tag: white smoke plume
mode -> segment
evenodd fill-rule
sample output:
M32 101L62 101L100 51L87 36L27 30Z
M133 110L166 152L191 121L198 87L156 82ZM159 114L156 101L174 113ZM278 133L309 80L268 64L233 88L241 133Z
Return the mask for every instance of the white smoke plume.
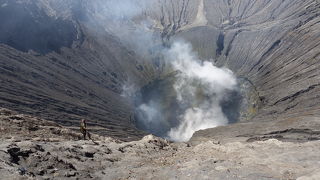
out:
M177 127L171 128L167 134L167 138L176 141L185 141L189 140L195 131L227 124L228 120L225 116L220 105L221 101L228 96L228 92L236 89L236 79L232 72L225 68L219 68L215 66L210 62L200 60L197 55L193 52L190 44L186 42L180 41L173 43L169 49L165 47L161 47L159 51L165 59L166 63L173 68L173 70L179 72L178 77L174 84L174 90L176 91L177 101L182 110L178 118L179 122ZM134 19L141 18L140 14L152 6L153 1L147 0L110 0L103 4L107 7L99 10L107 19L102 18L101 21L106 23L106 30L116 35L125 44L139 54L144 57L150 49L149 48L155 46L155 42L161 42L161 36L153 31L152 32L153 22L147 19L136 21ZM149 100L151 102L139 104L137 110L140 115L140 123L149 131L154 133L159 130L159 126L163 125L161 112L159 109L161 106L158 101ZM132 97L136 88L130 84L129 86L124 86L124 91L123 96Z
M135 94L138 90L137 86L134 84L128 81L122 86L122 91L121 96L124 97L129 98L133 98Z
M152 131L156 131L157 128L155 127L161 126L161 121L157 121L161 115L160 111L159 113L159 108L157 103L153 101L151 101L147 104L141 104L138 108L139 112L143 113L140 115L144 118L141 118L142 123L147 127L144 127Z
M177 99L181 105L184 105L188 107L184 113L179 116L180 124L178 127L172 128L168 134L168 138L175 141L185 141L189 140L195 131L203 129L212 128L220 125L224 125L228 123L228 119L224 115L220 103L225 97L228 91L236 89L236 79L232 72L225 68L219 68L215 66L210 62L201 62L195 53L192 52L192 49L190 44L183 42L175 42L169 50L168 53L168 57L174 69L180 72L179 77L174 85L177 95Z

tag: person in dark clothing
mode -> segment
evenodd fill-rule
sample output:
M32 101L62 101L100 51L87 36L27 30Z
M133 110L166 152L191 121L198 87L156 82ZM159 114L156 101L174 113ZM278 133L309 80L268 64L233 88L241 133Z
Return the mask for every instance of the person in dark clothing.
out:
M87 130L87 124L85 119L82 119L80 123L80 131L83 135L84 140L86 140Z

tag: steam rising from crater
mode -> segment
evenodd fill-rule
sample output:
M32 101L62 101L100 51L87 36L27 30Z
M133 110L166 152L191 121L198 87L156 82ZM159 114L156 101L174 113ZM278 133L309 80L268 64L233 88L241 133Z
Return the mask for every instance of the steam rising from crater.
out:
M170 88L175 92L173 98L177 105L168 107L164 96L156 93L145 101L140 100L141 97L136 97L137 105L136 111L137 117L137 125L150 132L167 138L176 141L185 141L189 140L195 131L227 124L228 120L223 111L220 103L227 98L230 91L236 90L236 79L232 72L225 68L219 68L215 66L210 62L200 60L196 54L192 50L192 46L188 43L184 41L167 42L166 46L159 47L159 42L162 42L161 35L153 32L152 28L158 26L148 19L142 20L140 14L152 5L144 1L140 1L138 6L130 1L117 1L111 0L106 5L110 11L107 12L115 24L112 29L106 29L119 37L121 41L129 47L133 47L134 51L145 58L152 59L160 55L163 62L166 66L166 72L177 72L177 73ZM124 85L123 94L128 97L132 97L132 87L135 85ZM148 56L147 52L154 51L154 48L158 52ZM169 114L174 114L174 116L168 115L168 108L171 112ZM167 88L162 86L156 88ZM134 20L139 18L139 22Z
M174 69L181 72L178 77L178 79L174 84L174 88L177 94L177 99L180 105L188 108L179 116L179 126L171 129L168 134L169 138L176 141L185 141L189 140L194 132L198 130L205 129L227 124L228 120L223 113L220 104L223 99L226 98L228 92L236 89L236 79L231 71L225 68L220 68L216 67L210 62L201 62L193 52L190 44L179 42L175 42L169 50L168 55Z
M171 111L176 111L179 109L176 119L177 119L177 124L172 126L164 135L159 127L164 126L168 123L173 120L166 117L161 107L167 103L160 99L165 97L159 94L151 98L147 103L143 103L137 108L139 116L139 123L143 123L144 128L154 133L159 134L173 141L188 141L195 131L228 124L229 120L225 115L221 106L222 101L226 101L229 96L230 92L237 90L237 83L236 78L231 71L225 68L219 68L215 66L210 62L205 61L201 61L193 51L191 46L189 43L182 41L178 41L173 43L169 49L165 49L162 51L166 62L171 67L173 72L178 72L172 85L175 92L175 97L178 104L178 108L172 108Z

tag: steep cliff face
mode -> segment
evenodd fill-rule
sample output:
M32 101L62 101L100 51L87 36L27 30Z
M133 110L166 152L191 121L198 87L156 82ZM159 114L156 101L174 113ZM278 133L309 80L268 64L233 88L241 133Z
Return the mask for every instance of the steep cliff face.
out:
M259 112L258 117L265 118L275 116L296 116L303 113L318 114L315 110L318 109L319 95L319 71L316 70L319 65L319 29L319 19L320 7L319 2L312 1L243 1L239 4L232 2L227 6L229 10L228 14L221 14L219 21L208 18L208 22L214 26L216 21L222 23L222 29L225 37L224 48L218 58L217 63L221 64L225 64L240 76L248 78L255 86L263 103L263 107ZM218 17L213 15L207 17ZM209 3L206 7L210 7Z
M229 136L228 132L233 132L233 137L243 134L259 134L259 132L303 127L307 129L314 129L317 125L317 118L319 118L319 78L320 48L319 41L320 37L319 30L320 25L319 20L320 7L318 1L213 1L206 1L206 15L208 23L206 27L202 27L190 29L190 33L183 31L182 36L187 38L191 37L190 41L195 42L195 47L199 46L199 52L206 58L213 58L216 63L220 65L225 65L231 69L240 77L245 77L253 86L260 104L255 116L250 120L251 122L264 121L263 124L247 123L231 126L230 129L226 128L198 132L194 138L195 141L201 137L210 137ZM198 37L193 38L191 34L207 34L203 32L215 34L215 38L210 41L217 42L212 45L211 50L206 51L203 47L211 47L205 45L204 41L198 41ZM207 51L217 52L208 56ZM277 123L270 123L275 119ZM218 10L212 11L214 7ZM209 39L203 36L202 39Z
M234 71L239 77L244 77L253 84L262 102L262 106L255 120L283 116L287 117L301 115L305 113L320 115L315 109L319 109L319 71L316 70L319 66L319 37L319 19L320 7L319 2L315 1L249 1L204 1L204 12L207 22L205 26L189 28L176 35L187 39L192 42L196 51L206 59L211 59L219 65L223 65L228 67Z
M106 134L105 128L109 129L107 134L125 139L140 137L141 133L129 122L132 111L129 102L121 97L123 84L129 79L138 83L144 76L134 54L128 50L114 37L107 33L103 35L98 34L99 27L95 27L95 31L91 31L82 19L83 15L78 10L76 1L66 3L55 1L56 4L47 4L43 1L1 1L0 12L8 16L0 16L5 24L1 27L0 80L1 84L0 97L0 106L35 115L71 126L78 125L79 118L87 118L92 126L96 126L98 131ZM65 10L55 6L59 5L67 9ZM55 12L54 7L60 10ZM57 26L64 23L65 25Z
M100 133L106 132L110 135L125 139L139 138L143 134L132 125L133 115L133 105L123 95L123 87L128 84L135 84L137 90L161 76L167 75L164 64L159 63L151 51L138 53L137 46L131 41L138 41L137 29L142 28L151 34L161 37L152 44L146 41L145 46L153 45L150 49L155 50L159 44L166 46L177 39L184 39L192 44L194 49L202 58L213 62L219 66L226 66L251 85L247 95L252 108L248 110L248 116L243 121L268 121L299 116L304 117L309 116L318 117L320 105L320 73L319 69L320 63L320 3L315 0L300 1L296 0L246 0L242 1L230 0L194 0L134 1L139 10L129 7L118 7L114 10L114 1L97 0L92 2L75 0L38 0L18 1L0 0L0 18L3 23L0 28L0 83L0 106L35 115L69 125L77 125L79 118L88 118L93 126L108 128L108 132L97 128ZM121 16L124 10L129 17Z

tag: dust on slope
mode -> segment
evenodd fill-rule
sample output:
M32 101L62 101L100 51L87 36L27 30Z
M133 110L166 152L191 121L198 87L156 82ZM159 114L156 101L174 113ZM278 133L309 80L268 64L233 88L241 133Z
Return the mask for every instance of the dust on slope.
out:
M320 156L316 154L320 147L320 141L313 141L298 143L284 142L274 139L252 141L244 142L249 139L245 137L237 138L238 142L222 143L212 138L195 146L185 143L171 143L165 140L150 135L145 137L140 141L122 142L111 138L93 135L98 144L81 140L81 134L51 122L41 119L15 113L6 109L0 109L0 121L1 125L0 134L0 173L3 179L85 179L89 178L98 179L213 179L268 179L302 179L319 177L318 169L320 168Z

